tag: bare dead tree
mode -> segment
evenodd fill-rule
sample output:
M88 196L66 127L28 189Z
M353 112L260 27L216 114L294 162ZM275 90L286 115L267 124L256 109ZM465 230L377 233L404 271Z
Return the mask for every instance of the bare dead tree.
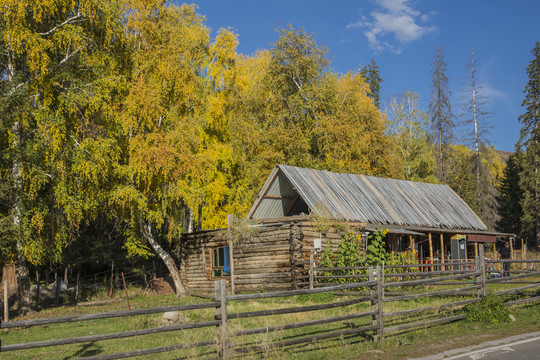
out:
M465 144L472 148L474 155L474 164L475 178L477 186L477 207L483 220L491 224L495 224L496 220L496 214L497 202L496 198L498 194L493 185L492 176L488 168L482 162L482 151L489 146L489 134L492 127L489 121L489 113L486 109L489 105L488 99L483 93L483 88L477 73L477 59L472 48L470 61L466 66L466 70L470 75L465 82L461 97L462 115L461 113L462 140Z

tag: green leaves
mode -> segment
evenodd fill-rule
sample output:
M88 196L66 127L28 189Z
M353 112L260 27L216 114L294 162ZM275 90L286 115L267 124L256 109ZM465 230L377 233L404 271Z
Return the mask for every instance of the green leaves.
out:
M403 160L403 168L406 180L426 182L439 182L434 174L435 168L435 157L432 146L428 141L427 137L426 128L428 124L428 119L427 115L418 109L418 94L411 92L405 92L399 96L393 97L387 106L385 112L389 121L389 132L392 136L399 150L399 155Z
M366 265L372 266L381 265L387 258L387 253L385 247L385 243L386 233L389 231L387 230L377 230L367 237L371 243L367 246L366 257Z

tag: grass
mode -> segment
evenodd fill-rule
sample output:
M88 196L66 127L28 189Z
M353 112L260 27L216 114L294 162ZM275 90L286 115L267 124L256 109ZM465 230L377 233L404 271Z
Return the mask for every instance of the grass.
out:
M517 322L502 324L474 324L463 321L417 330L387 334L383 342L374 344L370 336L348 336L321 341L312 342L283 349L273 349L269 345L278 341L316 335L326 332L370 325L372 320L368 317L295 329L231 338L231 342L246 346L260 346L264 351L246 353L242 358L303 359L395 359L417 357L493 339L540 329L540 303L511 308L511 314L516 317ZM8 352L1 355L2 359L68 359L214 339L216 335L216 328L211 327L200 329L179 331L121 339ZM61 324L46 325L0 332L2 345L109 333L161 326L161 314L128 317ZM252 328L291 323L370 310L370 303L360 303L343 308L261 317L251 317L240 319L230 318L228 324L229 332ZM346 300L354 297L321 293L284 298L261 299L248 302L228 302L228 314L232 313L320 304ZM136 289L131 289L130 302L132 308L138 309L204 302L209 300L194 297L176 298L172 295L160 296L146 296ZM80 307L66 306L45 309L25 317L27 319L126 310L126 301L103 306ZM384 303L384 313L428 306L434 306L471 298L463 296L435 297ZM189 358L201 355L207 358L215 356L215 347L184 350L138 357L142 359L166 359ZM440 315L437 310L425 313L385 319L385 327L402 323L422 321ZM215 309L190 310L183 313L191 323L212 320ZM491 292L509 287L503 284L488 285ZM449 288L449 286L435 286L435 291ZM95 299L107 298L108 294L104 292ZM120 298L121 292L116 295Z

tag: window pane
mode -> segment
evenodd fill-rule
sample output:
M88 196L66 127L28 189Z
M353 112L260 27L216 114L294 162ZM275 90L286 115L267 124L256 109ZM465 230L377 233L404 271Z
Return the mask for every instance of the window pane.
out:
M230 273L230 263L229 250L229 246L225 246L224 249L224 272Z
M224 249L225 248L221 247L219 249L218 247L219 254L218 259L218 266L223 267L224 265Z
M218 266L218 262L217 249L212 249L212 265L213 267L217 267Z
M212 268L212 277L231 277L230 269L229 246L224 246L222 247L214 248L211 252L212 260L211 258Z

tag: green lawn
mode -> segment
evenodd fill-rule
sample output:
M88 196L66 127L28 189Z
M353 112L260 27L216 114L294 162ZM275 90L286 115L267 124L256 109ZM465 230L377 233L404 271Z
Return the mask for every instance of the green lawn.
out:
M308 359L326 358L331 359L395 359L422 356L457 347L540 329L540 301L532 304L511 308L511 313L517 318L516 322L497 325L473 324L463 321L418 330L387 334L383 343L374 343L370 336L348 336L294 346L284 349L272 349L267 345L279 340L286 340L357 327L371 325L369 317L301 328L232 338L231 342L246 346L262 346L263 352L244 354L245 358ZM68 359L214 339L216 332L214 327L200 329L177 331L129 338L8 352L2 354L1 359ZM6 330L0 333L2 345L109 333L161 326L161 314L155 314L71 323L46 325L23 329ZM368 302L342 308L240 319L230 319L228 323L229 332L252 328L291 323L370 310ZM342 295L314 294L307 296L253 300L249 302L228 302L228 313L274 309L348 300L355 297ZM84 307L66 306L46 309L25 317L25 319L51 317L122 310L128 310L126 301L103 306ZM137 309L205 302L209 300L195 297L176 298L172 295L160 296L131 295L131 307ZM430 306L467 299L472 297L455 296L448 298L439 297L384 303L384 312ZM184 350L138 357L142 359L172 359L202 355L207 359L215 356L215 347ZM216 310L210 309L185 311L183 315L192 323L212 320ZM390 326L406 322L415 322L442 314L430 313L385 320L385 324ZM497 285L489 288L498 291L504 285Z

